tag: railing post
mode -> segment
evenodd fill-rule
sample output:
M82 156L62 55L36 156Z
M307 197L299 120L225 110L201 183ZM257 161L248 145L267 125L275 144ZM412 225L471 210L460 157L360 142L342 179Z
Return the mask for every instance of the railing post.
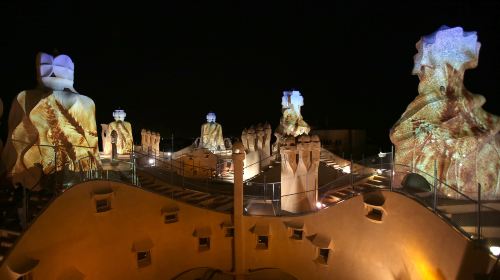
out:
M26 227L29 221L28 220L28 199L27 195L26 186L24 185L20 185L22 186L18 186L18 188L21 187L23 188L23 221L21 221L23 231Z
M265 201L265 204L267 204L266 191L267 189L266 176L264 172L264 192L263 196Z
M437 184L438 186L437 179L437 162L438 161L434 160L434 172L433 177L434 175L434 179L433 186L434 184L433 196L434 194L433 201L433 211L436 212L437 202Z
M280 184L280 190L279 194L280 194L278 202L278 215L276 216L281 216L281 203L282 199L281 190L281 182Z
M137 162L136 161L136 156L134 151L132 162L133 171L133 175L134 185L138 186L139 185L136 171L136 166Z
M354 191L355 191L354 188L353 166L352 154L351 153L350 162L350 180L351 186L353 190Z
M395 172L394 155L394 145L391 145L391 159L390 180L389 184L390 186L390 190L392 193L393 189L393 181Z
M414 165L413 156L412 159L410 167L410 172L413 173L414 173Z
M184 175L185 164L183 162L182 165L182 177L181 175L182 179L182 187L184 187L184 177L185 173Z
M275 202L275 183L272 183L272 198L271 202L273 207L273 211L276 217L276 211L274 210L275 204L274 206Z
M54 180L54 184L56 189L58 188L57 171L57 146L54 146L54 177L55 175Z
M481 185L482 184L478 183L478 190L477 209L477 239L480 240L481 240Z

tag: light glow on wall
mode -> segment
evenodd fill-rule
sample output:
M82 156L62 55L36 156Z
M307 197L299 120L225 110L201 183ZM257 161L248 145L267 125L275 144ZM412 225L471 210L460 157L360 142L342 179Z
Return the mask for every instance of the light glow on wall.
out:
M344 166L346 167L342 167L342 170L343 172L348 174L352 172L351 171L350 166Z
M499 256L500 254L500 247L498 246L490 246L490 248L489 248L491 253L495 256Z
M409 275L416 276L415 279L441 280L446 279L439 269L439 268L433 266L426 256L417 248L413 247L408 251L407 260L412 263L409 265L413 267L414 272Z
M317 203L316 201L316 205L317 209L321 209L325 207L326 207L326 205L318 201Z

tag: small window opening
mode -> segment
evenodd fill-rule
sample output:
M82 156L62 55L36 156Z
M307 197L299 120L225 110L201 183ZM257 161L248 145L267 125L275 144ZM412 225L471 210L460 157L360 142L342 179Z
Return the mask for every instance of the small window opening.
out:
M258 237L257 235L257 249L268 249L268 236L259 235Z
M372 220L378 221L382 221L383 213L381 210L373 208L367 215L366 217Z
M295 240L302 240L303 238L303 230L301 229L293 229L291 238Z
M200 237L199 240L199 250L202 251L210 249L210 238L208 237Z
M165 224L174 223L178 221L178 214L176 213L170 213L165 215L164 220Z
M109 200L110 199L98 199L100 200L96 200L96 209L97 213L109 211L111 208L111 204Z
M225 237L234 237L234 229L233 227L229 227L225 229Z
M319 251L318 257L317 259L318 263L327 264L328 262L328 260L330 249L326 248L320 248Z
M137 252L137 262L139 267L143 267L147 266L151 264L151 255L149 250L147 251L143 251Z

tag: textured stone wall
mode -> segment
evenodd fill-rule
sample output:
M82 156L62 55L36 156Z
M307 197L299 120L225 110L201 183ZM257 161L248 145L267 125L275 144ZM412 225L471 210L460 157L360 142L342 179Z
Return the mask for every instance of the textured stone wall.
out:
M434 174L434 160L437 164L437 177L442 181L470 197L477 198L478 184L482 185L482 199L500 199L499 173L500 169L500 118L485 111L481 107L485 102L485 97L467 91L463 83L465 70L477 67L480 46L475 32L465 32L459 27L454 28L442 27L433 34L422 37L417 44L418 53L415 57L414 74L418 75L420 82L418 88L419 95L408 106L406 110L391 130L390 137L395 146L395 163L409 166L430 174ZM444 187L439 188L442 194L457 198L464 198L450 188ZM426 177L432 184L432 178Z

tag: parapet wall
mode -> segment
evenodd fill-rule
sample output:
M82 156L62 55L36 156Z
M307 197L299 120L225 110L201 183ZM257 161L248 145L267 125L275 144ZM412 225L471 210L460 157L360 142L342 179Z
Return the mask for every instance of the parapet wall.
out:
M212 267L226 272L232 269L232 237L226 236L232 223L230 215L195 207L131 186L113 182L93 181L77 185L65 192L48 207L20 239L0 267L0 279L15 279L20 275L12 273L11 268L21 267L29 260L39 260L32 272L35 279L63 279L67 275L81 274L87 279L169 279L182 272L197 267ZM332 207L308 215L291 217L266 217L244 216L245 271L268 267L278 268L302 279L471 279L473 271L486 271L488 255L475 250L471 243L437 216L416 202L398 193L384 191L377 195L383 196L380 203L372 202L368 197L358 196ZM139 267L137 261L137 250L149 250L151 257L149 266ZM111 210L97 213L95 202L100 199L110 199ZM209 249L200 249L199 238L205 236L210 238ZM374 207L380 210L380 220L369 218ZM177 214L177 221L166 223L166 215ZM296 238L295 230L302 231L301 239ZM320 252L327 255L326 259L320 256Z

